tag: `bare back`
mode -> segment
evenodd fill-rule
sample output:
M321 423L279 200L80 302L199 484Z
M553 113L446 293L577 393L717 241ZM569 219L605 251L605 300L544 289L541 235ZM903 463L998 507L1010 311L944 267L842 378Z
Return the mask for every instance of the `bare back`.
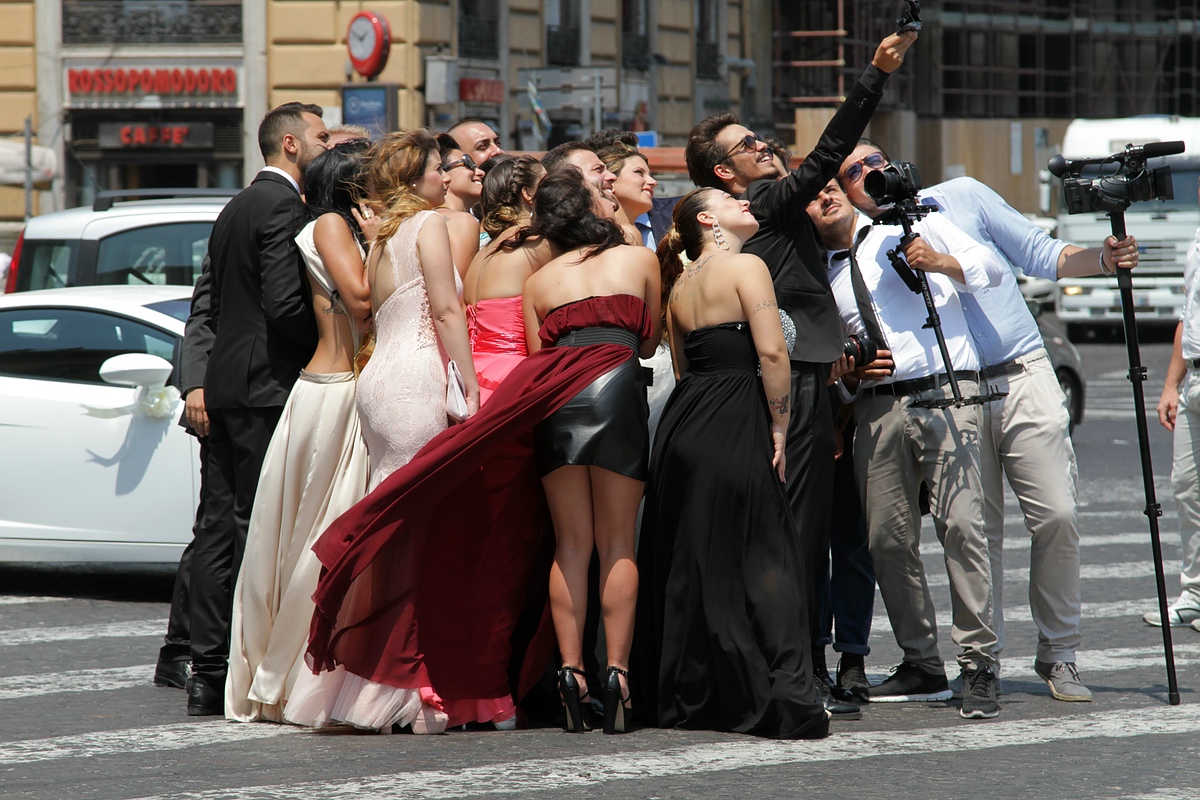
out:
M491 242L474 257L464 279L464 300L472 306L483 300L521 296L526 280L552 258L550 242L541 237L533 237L514 249L501 248L501 244L515 236L519 228L515 226L508 229Z

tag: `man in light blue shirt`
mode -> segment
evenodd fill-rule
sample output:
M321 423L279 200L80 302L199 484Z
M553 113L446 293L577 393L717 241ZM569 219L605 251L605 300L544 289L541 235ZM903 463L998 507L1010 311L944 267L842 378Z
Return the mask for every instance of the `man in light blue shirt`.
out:
M1079 677L1075 664L1080 635L1079 538L1076 507L1077 464L1069 436L1069 410L1034 319L1017 285L1015 271L1008 270L999 285L962 296L963 309L984 368L981 374L991 391L1007 393L1003 399L983 405L980 430L985 529L993 575L994 626L998 639L997 658L1004 647L1002 594L1003 500L1002 474L1006 476L1020 504L1031 536L1029 591L1030 611L1039 631L1035 670L1058 700L1091 701L1092 695ZM1132 236L1119 243L1109 236L1102 248L1086 249L1055 240L1005 202L996 192L972 178L958 178L922 191L922 203L938 207L947 219L1028 275L1049 279L1099 273L1114 274L1116 267L1131 268L1137 265L1137 245Z

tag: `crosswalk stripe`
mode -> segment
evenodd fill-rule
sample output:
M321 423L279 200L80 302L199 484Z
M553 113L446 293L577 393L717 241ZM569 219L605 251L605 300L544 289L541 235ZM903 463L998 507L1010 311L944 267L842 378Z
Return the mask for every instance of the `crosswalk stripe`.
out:
M309 731L288 725L230 723L223 720L155 726L13 742L0 745L0 766L35 763L68 758L89 758L111 755L167 751L211 745L221 745Z
M1147 611L1158 609L1158 597L1140 599L1092 603L1084 602L1082 608L1082 619L1108 619L1129 616L1139 617ZM1011 608L1006 608L1004 612L1005 624L1032 621L1031 611L1027 605L1014 604ZM948 611L939 611L936 616L936 623L943 636L949 641L949 632L952 625L952 617ZM871 628L876 631L891 631L891 625L885 612L874 615Z
M157 620L141 620L91 625L14 629L0 632L0 647L52 642L73 641L102 638L156 636L164 636L168 622L166 618Z
M1155 575L1154 561L1099 564L1083 564L1080 569L1080 580L1112 580L1142 578ZM1029 566L1006 566L1004 570L1005 583L1029 583ZM927 571L927 579L930 586L949 586L948 576L944 570L932 569ZM1169 576L1180 573L1181 562L1177 560L1164 561L1165 574Z
M53 602L61 602L73 599L68 597L30 596L0 596L0 606L7 605L14 605L35 604Z
M0 700L20 699L51 694L103 691L151 685L155 664L102 669L76 670L58 673L12 676L0 678Z
M1130 532L1113 534L1082 536L1080 542L1082 548L1105 546L1130 545L1144 545L1149 549L1150 539L1148 530L1143 532ZM1014 529L1004 538L1004 550L1027 550L1031 548L1032 539L1022 526ZM940 555L943 547L934 537L929 541L924 541L920 546L920 554L925 555ZM1165 535L1160 534L1163 547L1180 547L1178 536L1173 534Z
M404 800L523 794L588 789L609 781L640 781L772 767L847 761L1041 745L1062 741L1117 739L1158 735L1194 735L1200 732L1200 706L1192 704L1094 713L1064 713L1045 720L988 722L984 733L976 722L910 732L894 731L841 733L821 741L791 741L741 740L658 750L547 759L539 758L484 765L455 770L421 770L352 779L216 789L157 795L139 800L217 800L251 797L261 800L307 800L316 796L328 800L354 800L366 796L382 800Z

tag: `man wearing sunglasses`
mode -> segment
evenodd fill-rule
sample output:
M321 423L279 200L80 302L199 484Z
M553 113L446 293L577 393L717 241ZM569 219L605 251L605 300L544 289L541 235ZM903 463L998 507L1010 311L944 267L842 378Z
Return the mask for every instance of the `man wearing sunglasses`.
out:
M846 331L865 333L891 352L892 374L857 386L855 476L861 495L875 577L904 660L887 680L866 690L871 703L945 700L951 696L944 663L939 653L935 613L919 551L920 515L917 499L922 481L929 486L931 511L945 555L953 613L952 634L963 679L961 717L984 720L999 715L995 632L992 626L992 579L984 527L979 438L981 423L980 405L939 407L934 404L951 399L950 371L964 398L980 395L980 359L963 310L967 297L999 285L1007 268L1000 257L936 213L912 223L918 237L901 247L904 230L863 191L864 174L888 165L887 157L877 147L859 144L843 165L838 181L850 202L865 214L846 258L831 262L830 279ZM912 292L904 279L912 269L923 271L940 320L950 362L946 364L934 332L925 325L930 313L921 295ZM902 252L906 266L893 267L888 250ZM831 199L842 191L831 185Z
M731 113L705 119L692 130L685 152L690 179L698 186L716 188L747 199L761 227L745 244L742 251L762 257L771 272L779 307L791 318L797 330L796 343L790 354L792 373L791 400L793 408L787 436L787 492L806 569L807 616L811 637L819 630L817 617L816 570L822 553L828 553L834 452L833 416L826 388L832 365L841 357L842 333L819 244L805 209L837 171L865 129L880 100L888 75L898 68L917 37L915 31L884 37L869 65L828 124L816 146L796 170L782 177L770 148Z
M998 660L1004 647L1003 602L1003 475L1007 475L1031 535L1029 593L1031 613L1039 632L1034 668L1057 700L1085 702L1093 698L1074 665L1081 640L1080 543L1076 505L1077 464L1070 437L1070 413L1035 321L1016 283L1015 266L1026 274L1051 280L1136 267L1138 260L1137 242L1131 235L1120 242L1110 235L1100 248L1085 249L1052 238L1010 206L989 187L971 178L958 178L923 190L921 202L940 208L940 214L1004 259L1006 266L1000 286L963 297L964 311L983 366L982 374L990 389L1007 395L982 407L980 445L984 502L984 523L993 580L993 624L998 639L994 654ZM869 169L880 169L887 161L875 143L862 139L843 174L848 192L857 197L863 184L850 178L857 158Z

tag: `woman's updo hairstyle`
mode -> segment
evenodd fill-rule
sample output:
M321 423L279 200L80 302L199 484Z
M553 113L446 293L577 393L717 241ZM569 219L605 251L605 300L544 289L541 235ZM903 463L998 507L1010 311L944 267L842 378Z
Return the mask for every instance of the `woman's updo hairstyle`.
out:
M431 155L440 160L439 148L429 129L421 128L405 132L390 133L378 142L371 151L366 176L367 189L383 207L382 220L376 239L376 244L381 244L391 237L405 219L420 211L433 209L432 205L415 192L413 186L424 174Z
M644 157L642 153L636 148L622 142L615 142L596 150L597 155L609 170L615 175L619 176L629 159L635 157Z
M501 247L514 249L533 236L542 236L564 251L586 248L584 258L589 259L615 246L626 244L625 233L614 220L600 217L595 213L596 196L581 172L572 165L547 174L539 183L535 197L531 224L525 227L516 235L502 243Z
M685 255L690 262L697 259L706 242L704 226L699 223L697 216L708 208L714 190L710 188L701 188L692 191L679 200L674 209L671 228L657 249L657 255L659 259L664 310L672 287L685 267L681 255Z
M534 194L545 172L539 160L529 154L505 159L496 164L487 172L482 185L481 205L483 213L481 222L483 230L493 239L520 221L523 209L522 189Z

